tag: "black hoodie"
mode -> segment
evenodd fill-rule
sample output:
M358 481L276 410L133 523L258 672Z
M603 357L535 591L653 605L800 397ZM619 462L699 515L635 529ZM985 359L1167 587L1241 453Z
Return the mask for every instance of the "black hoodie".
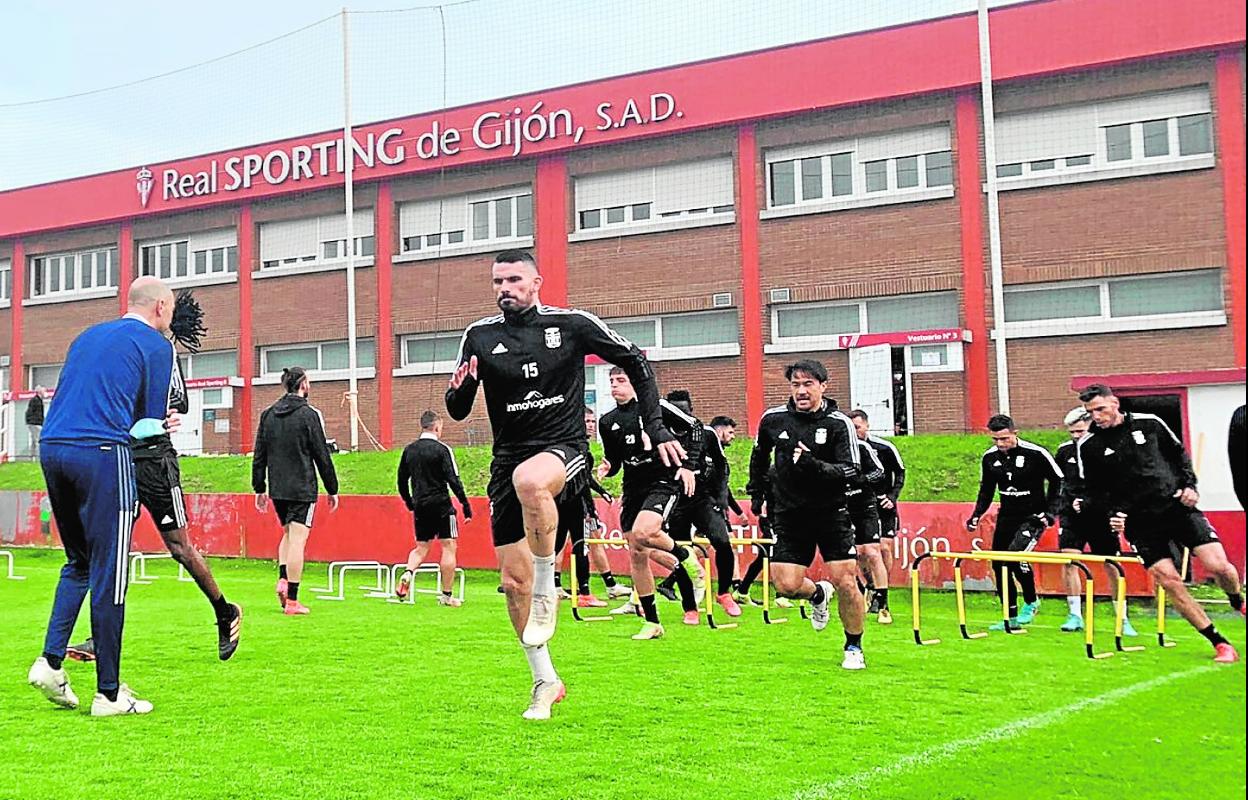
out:
M770 502L768 511L783 512L808 511L826 511L846 506L846 489L860 481L860 454L857 437L851 420L837 410L835 401L824 399L819 407L809 412L798 411L792 401L764 412L758 426L758 433L750 461L750 480L747 490L754 499L765 495ZM810 451L794 463L793 454L800 441Z
M313 503L318 495L316 475L318 471L328 494L332 496L340 492L320 412L310 405L307 399L296 394L286 394L262 413L256 437L252 471L252 483L255 494L266 494L266 474L268 479L268 493L273 499Z

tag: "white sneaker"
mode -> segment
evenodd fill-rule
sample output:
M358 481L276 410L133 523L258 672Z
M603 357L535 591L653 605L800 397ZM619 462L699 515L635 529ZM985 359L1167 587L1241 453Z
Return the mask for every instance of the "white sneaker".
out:
M775 606L779 608L788 609L793 607L793 604L789 598L778 596L774 600Z
M71 687L68 675L64 669L53 669L45 657L40 656L32 665L28 673L28 683L41 691L47 700L57 705L67 708L76 709L80 702Z
M530 705L522 715L525 720L545 720L550 719L552 706L566 697L566 687L560 679L550 682L540 681L534 683Z
M631 587L626 586L622 584L618 583L607 589L607 595L609 599L616 599L629 597L632 591Z
M683 567L691 579L696 592L704 591L705 587L705 576L702 567L694 550L688 548L688 553L686 558L680 562Z
M842 664L842 668L848 670L861 670L866 669L865 656L862 650L854 648L845 650Z
M630 601L608 612L610 615L636 615L638 611L638 607Z
M563 600L568 600L572 599L572 594L562 587L558 587L557 592L558 599Z
M834 592L834 587L828 581L820 581L816 584L822 588L824 593L824 599L822 603L816 604L811 601L811 610L810 619L813 629L817 631L822 631L827 625L829 621L829 604Z
M101 717L136 714L149 714L153 709L153 703L137 698L126 684L122 684L119 688L116 702L111 701L101 693L95 693L90 712L93 717Z
M542 594L534 593L531 598L531 603L528 618L522 636L522 643L527 646L534 647L547 644L555 633L558 604L558 597L553 594Z
M438 605L453 607L458 607L462 606L462 601L458 598L442 594L438 596Z

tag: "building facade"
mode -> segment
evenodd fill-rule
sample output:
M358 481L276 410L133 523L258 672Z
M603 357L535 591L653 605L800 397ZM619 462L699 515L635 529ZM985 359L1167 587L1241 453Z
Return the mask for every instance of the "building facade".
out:
M834 396L872 411L873 428L908 433L977 430L997 407L994 337L1006 336L1012 413L1024 426L1054 426L1072 404L1071 376L1245 367L1244 24L1241 8L1223 0L1176 4L1160 0L1049 0L991 12L1005 320L993 320L975 17L958 16L589 83L356 128L354 242L345 240L341 131L0 193L0 361L16 420L35 386L54 387L66 347L84 326L115 316L132 278L151 274L196 292L210 329L202 351L184 362L196 398L180 446L184 452L248 452L260 411L277 396L283 366L307 366L332 437L348 438L346 263L354 254L360 421L387 447L416 436L420 411L439 407L463 326L494 311L488 273L494 252L511 247L534 248L545 277L544 302L592 310L647 351L665 388L689 387L702 417L725 412L752 427L764 408L784 398L783 364L807 355L828 364ZM489 441L481 403L470 419L447 429L457 443ZM609 404L604 365L587 364L587 403ZM9 455L29 446L18 430Z

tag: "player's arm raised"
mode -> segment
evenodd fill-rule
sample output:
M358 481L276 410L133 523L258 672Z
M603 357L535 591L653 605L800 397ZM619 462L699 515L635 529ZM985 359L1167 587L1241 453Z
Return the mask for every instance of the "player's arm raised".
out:
M468 331L465 332L461 341L456 368L451 377L445 396L445 404L449 415L457 421L465 419L471 411L475 398L479 381L479 362L470 342Z

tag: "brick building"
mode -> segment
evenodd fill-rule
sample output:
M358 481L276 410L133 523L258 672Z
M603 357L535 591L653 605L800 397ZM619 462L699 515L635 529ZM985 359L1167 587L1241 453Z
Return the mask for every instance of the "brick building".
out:
M463 326L493 310L488 279L493 252L532 246L545 274L544 302L591 309L649 352L664 386L689 386L701 414L726 413L750 422L786 393L778 370L801 353L826 362L838 399L873 409L873 422L913 433L977 429L996 406L993 336L1006 336L1013 413L1026 426L1052 426L1071 405L1071 376L1245 367L1244 22L1241 8L1225 0L1175 4L1162 0L1046 0L992 11L1005 321L993 322L975 17L958 16L642 73L357 127L354 252L361 420L387 446L415 436L420 410L439 406ZM53 386L68 343L87 324L113 317L132 278L151 273L196 291L212 328L202 352L186 360L196 399L184 451L243 452L286 364L309 366L331 436L347 438L346 258L340 131L0 193L0 357L17 416L35 385ZM454 441L487 441L489 425L477 414L447 431ZM587 368L587 401L607 402L604 367ZM20 431L10 451L28 446Z

